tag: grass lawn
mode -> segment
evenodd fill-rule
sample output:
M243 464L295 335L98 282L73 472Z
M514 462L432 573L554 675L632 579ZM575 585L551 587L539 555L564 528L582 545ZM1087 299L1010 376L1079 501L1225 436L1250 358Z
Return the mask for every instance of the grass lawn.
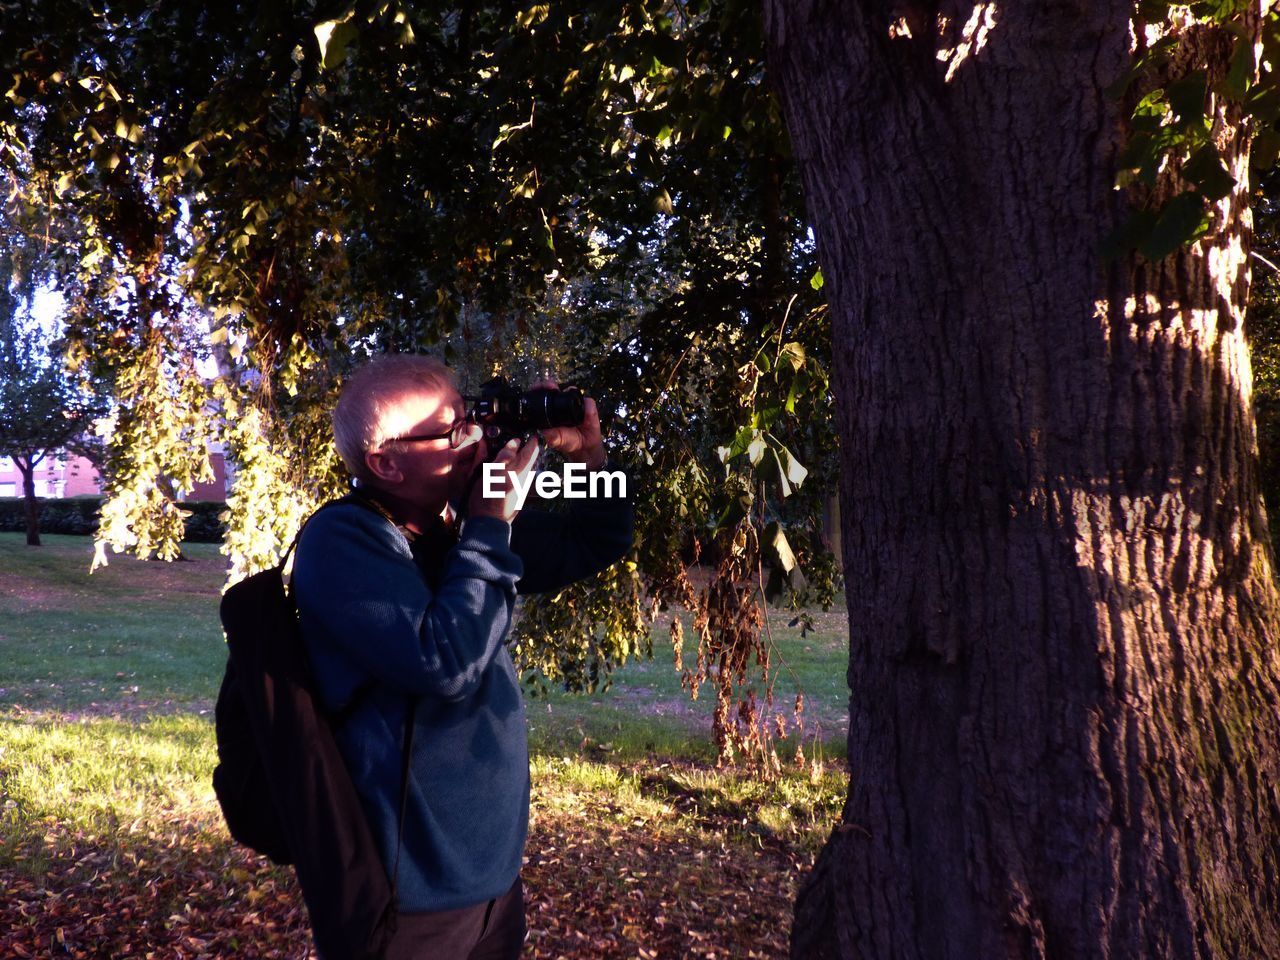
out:
M0 670L0 705L72 711L110 706L114 710L147 710L159 706L208 702L215 697L226 655L217 615L217 602L227 567L215 544L186 544L183 551L189 560L172 563L146 562L124 555L112 555L108 565L89 575L93 541L84 537L43 535L41 548L26 547L22 534L0 533L0 638L5 658Z
M91 545L85 538L49 536L43 548L26 548L19 534L0 534L0 900L0 956L299 957L307 926L290 873L233 846L225 832L208 782L215 754L210 710L226 657L215 610L226 566L214 546L190 545L188 562L162 565L114 555L108 567L88 576ZM766 783L711 763L709 690L695 703L680 689L661 622L656 661L631 664L617 671L611 689L593 696L552 695L529 699L534 803L525 872L532 957L783 957L796 883L837 818L847 777L843 761L845 630L843 616L819 614L819 630L802 639L775 615L774 637L785 667L774 694L787 714L797 682L806 694L804 752L825 759ZM794 741L778 741L784 762L794 754Z

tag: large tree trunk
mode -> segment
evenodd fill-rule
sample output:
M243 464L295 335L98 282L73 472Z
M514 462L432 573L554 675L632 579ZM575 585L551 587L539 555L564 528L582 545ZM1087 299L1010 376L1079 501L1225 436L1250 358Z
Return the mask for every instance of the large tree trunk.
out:
M1132 63L1132 4L1053 0L836 4L825 0L765 0L772 76L784 103L830 293L843 463L843 557L850 615L850 789L844 813L798 900L792 954L803 958L1280 958L1280 671L1277 594L1258 484L1249 366L1241 320L1247 289L1246 144L1230 111L1215 120L1241 187L1218 207L1211 236L1159 263L1102 260L1098 244L1125 217L1129 198L1113 189L1126 105L1104 92ZM1183 51L1220 71L1231 43L1188 29Z

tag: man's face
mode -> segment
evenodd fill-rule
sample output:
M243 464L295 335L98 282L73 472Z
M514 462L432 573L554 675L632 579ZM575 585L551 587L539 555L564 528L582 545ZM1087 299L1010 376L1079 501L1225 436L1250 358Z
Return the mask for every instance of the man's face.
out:
M484 446L480 443L481 429L472 424L458 447L453 447L448 437L384 443L380 451L384 462L394 468L400 480L385 484L394 493L433 513L443 510L445 504L466 494L472 474L480 465ZM455 390L447 389L443 392L429 391L409 395L401 402L399 422L412 424L396 436L444 435L466 416L462 397Z

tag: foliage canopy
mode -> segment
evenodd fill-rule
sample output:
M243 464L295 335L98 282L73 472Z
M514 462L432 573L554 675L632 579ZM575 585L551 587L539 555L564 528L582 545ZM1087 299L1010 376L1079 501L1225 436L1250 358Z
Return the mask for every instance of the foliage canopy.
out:
M546 367L598 396L616 449L631 460L641 519L634 556L599 581L526 608L518 644L522 663L546 680L582 689L605 681L613 663L650 650L649 625L669 602L693 603L699 652L689 683L719 676L722 743L761 726L751 709L740 726L728 713L729 691L770 654L758 630L760 593L796 602L833 597L835 570L819 530L835 467L820 277L776 101L764 81L761 27L754 8L737 0L567 4L239 2L233 11L189 2L63 0L3 8L0 161L9 177L12 216L56 221L72 368L107 381L114 397L109 487L99 546L172 555L181 534L181 515L155 482L163 475L181 486L202 475L209 443L222 443L236 468L228 515L233 576L271 563L307 511L344 483L328 434L327 412L344 376L361 358L383 350L438 350L471 386L498 369L524 379ZM694 588L684 565L705 552L721 564L713 588Z
M108 491L99 547L174 555L183 518L157 479L185 487L207 471L207 446L221 443L236 468L228 515L233 576L270 564L308 510L344 484L328 434L327 411L346 373L365 356L385 350L438 350L471 386L498 370L524 378L546 368L587 387L601 403L614 443L632 459L641 523L631 562L551 603L529 604L518 641L523 664L546 680L582 689L605 681L613 663L650 650L649 627L658 611L677 601L692 607L699 650L688 681L720 678L719 732L727 750L735 737L727 693L768 657L757 597L830 602L837 577L818 520L834 485L836 443L827 375L830 345L816 257L782 119L764 71L762 27L754 4L732 0L504 4L357 0L242 0L215 9L187 0L63 0L0 6L0 155L13 222L53 222L72 369L108 384L113 398ZM1134 105L1119 183L1133 197L1134 218L1108 243L1155 259L1200 235L1243 171L1224 166L1205 104L1224 96L1254 118L1260 157L1272 156L1280 101L1273 83L1280 19L1241 0L1188 4L1137 2L1135 67L1112 94ZM1222 76L1186 70L1177 54L1189 31L1225 25L1236 41ZM717 564L711 585L695 588L685 565L703 555ZM1266 21L1260 50L1240 25L1261 14ZM1157 172L1173 163L1180 188L1155 190ZM670 622L678 659L684 627Z

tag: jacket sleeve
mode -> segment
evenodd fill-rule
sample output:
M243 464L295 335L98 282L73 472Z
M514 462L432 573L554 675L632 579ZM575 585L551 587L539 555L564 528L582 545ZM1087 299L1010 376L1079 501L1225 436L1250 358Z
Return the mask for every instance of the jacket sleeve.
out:
M516 587L521 594L558 591L574 582L602 571L623 557L633 544L634 516L630 492L630 480L628 476L620 491L616 487L610 492L622 495L604 496L602 488L597 496L568 500L569 508L565 513L525 510L517 515L512 525L511 548L522 561L524 572ZM602 469L622 473L615 465L608 464Z
M473 692L494 655L501 649L510 623L522 563L509 547L510 525L494 518L478 517L465 522L460 540L447 557L437 592L430 590L414 562L405 537L388 522L370 511L356 507L321 511L307 525L298 546L293 583L303 630L310 647L320 653L326 646L344 656L375 679L413 694L457 700Z

